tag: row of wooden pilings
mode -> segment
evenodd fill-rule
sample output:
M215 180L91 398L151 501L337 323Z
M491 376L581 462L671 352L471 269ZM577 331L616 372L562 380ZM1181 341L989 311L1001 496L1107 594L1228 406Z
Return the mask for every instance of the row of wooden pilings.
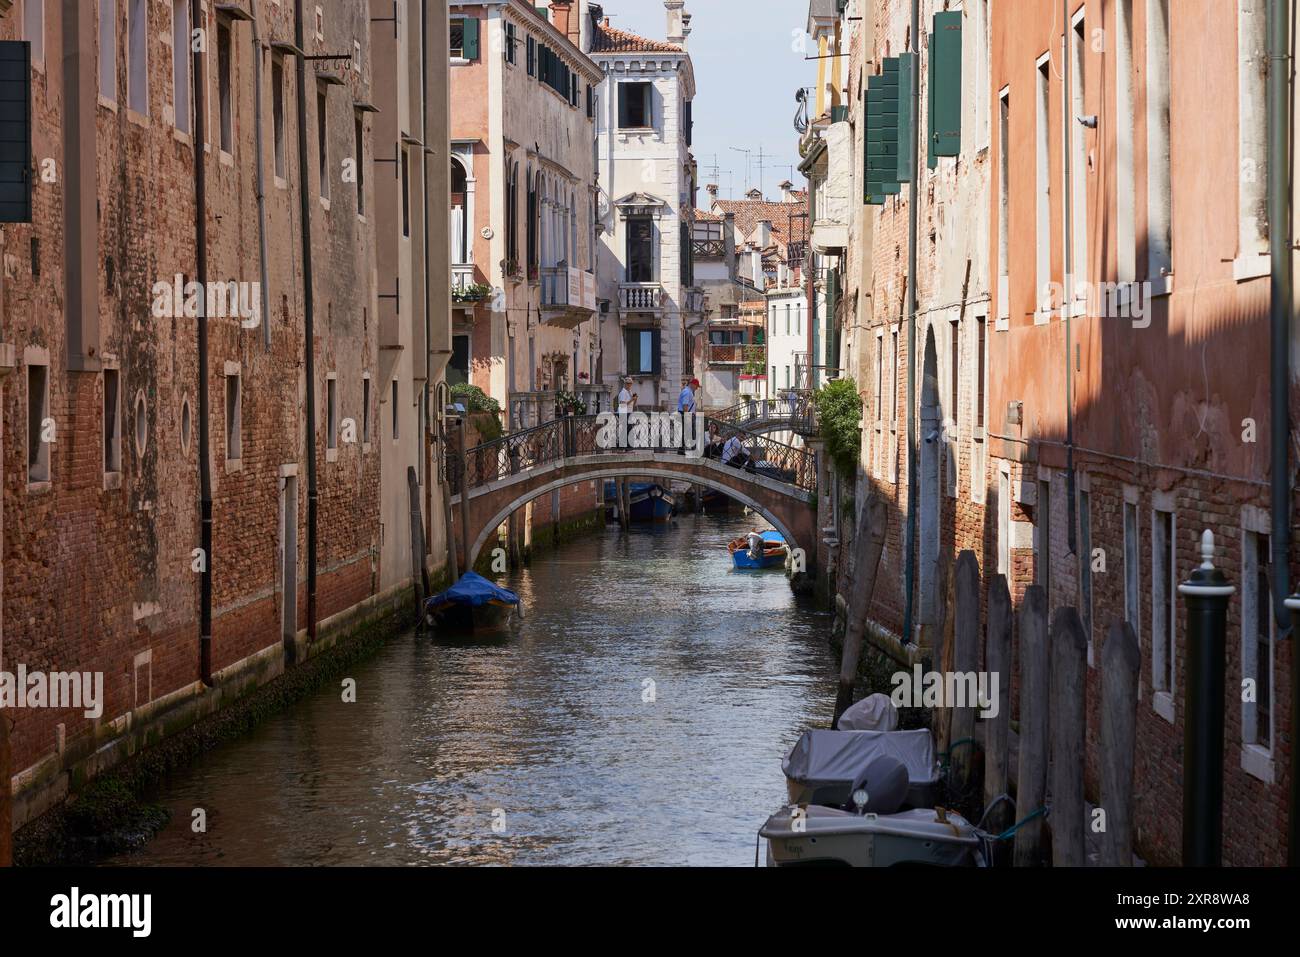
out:
M1089 812L1085 796L1089 638L1076 608L1063 606L1050 614L1044 588L1031 584L1014 614L1006 575L993 575L987 586L987 621L981 622L981 572L974 552L959 554L948 591L946 621L929 665L942 675L977 675L983 638L985 676L997 674L997 700L939 709L931 716L937 747L950 763L949 783L955 795L967 795L974 783L977 711L991 712L982 723L984 832L1000 837L994 843L994 863L1026 866L1082 866L1088 862L1087 837L1090 831L1100 837L1098 864L1129 867L1133 862L1135 756L1141 656L1139 641L1128 621L1112 622L1101 649L1098 760L1100 803ZM1201 563L1178 589L1186 605L1186 646L1183 688L1183 865L1216 866L1221 863L1222 836L1227 606L1234 589L1213 564L1213 537L1207 530L1201 538ZM885 503L873 498L860 514L835 721L851 702L867 617L885 539ZM1015 800L1011 801L1011 688L1013 624L1019 647L1019 713Z

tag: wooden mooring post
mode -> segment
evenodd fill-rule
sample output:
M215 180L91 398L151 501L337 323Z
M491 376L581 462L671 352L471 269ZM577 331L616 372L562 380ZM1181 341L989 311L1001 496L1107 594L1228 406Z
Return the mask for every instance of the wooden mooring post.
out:
M1046 598L1042 586L1034 585L1027 588L1019 612L1020 682L1020 713L1017 788L1017 819L1022 821L1045 804L1047 778L1049 719L1049 665ZM1042 865L1045 819L1039 815L1023 824L1014 836L1013 864L1017 867L1036 867Z
M965 550L958 555L955 571L955 609L953 663L952 670L957 673L975 675L979 667L980 635L980 571L978 561L973 551ZM973 742L976 710L976 702L967 702L965 707L952 707L948 749L955 787L964 792L969 786L972 771L974 750Z
M990 699L987 703L991 715L985 719L985 758L984 803L986 811L1002 796L1009 794L1009 750L1012 631L1011 601L1006 576L998 573L991 581L987 600L986 667L990 682L997 675L997 687L995 695L990 688ZM1013 823L1010 804L1004 800L988 813L986 829L994 833L1000 833Z
M1141 655L1138 640L1128 622L1115 622L1110 627L1102 653L1102 698L1100 738L1101 786L1101 809L1105 814L1101 846L1101 865L1106 866L1132 866L1132 807L1136 734L1136 717Z
M864 504L859 515L854 542L855 556L854 569L855 587L851 590L847 607L847 617L837 697L832 727L837 726L839 718L851 704L863 642L865 627L888 527L888 507L883 497L872 494Z
M1050 699L1051 781L1052 801L1050 821L1051 825L1053 866L1083 866L1085 862L1085 824L1084 771L1086 718L1087 640L1077 611L1070 607L1057 609L1052 619L1050 643Z

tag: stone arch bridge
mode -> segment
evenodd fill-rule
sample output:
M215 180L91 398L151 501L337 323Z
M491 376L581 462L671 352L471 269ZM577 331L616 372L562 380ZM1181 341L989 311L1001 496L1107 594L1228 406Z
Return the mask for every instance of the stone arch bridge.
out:
M783 534L793 548L802 548L810 571L816 554L817 495L817 460L810 449L787 445L716 419L700 416L698 422L704 435L715 425L722 441L737 435L755 461L752 470L723 465L719 460L666 448L634 448L626 441L610 446L607 428L609 417L571 416L502 437L448 457L447 466L452 495L453 524L460 547L460 567L470 569L510 515L532 501L557 489L588 481L637 477L692 483L722 492L758 512Z

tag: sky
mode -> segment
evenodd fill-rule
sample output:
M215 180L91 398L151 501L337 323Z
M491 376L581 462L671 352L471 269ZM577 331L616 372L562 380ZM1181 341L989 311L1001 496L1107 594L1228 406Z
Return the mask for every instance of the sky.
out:
M700 204L708 203L704 185L717 181L721 198L741 198L750 186L760 186L759 149L763 152L762 188L769 199L778 198L777 184L788 178L797 188L806 185L798 169L798 135L793 128L798 88L815 86L817 61L803 59L810 44L805 35L808 0L687 0L685 11L692 14L692 32L688 41L696 78L693 151L699 167ZM664 40L668 20L662 0L604 0L604 9L614 27L657 40ZM746 183L747 156L731 148L751 150ZM714 163L721 169L715 176Z

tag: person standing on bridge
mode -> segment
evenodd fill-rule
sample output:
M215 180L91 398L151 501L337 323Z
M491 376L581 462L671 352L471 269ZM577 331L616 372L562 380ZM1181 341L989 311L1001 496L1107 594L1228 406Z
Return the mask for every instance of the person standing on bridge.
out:
M678 412L682 419L682 432L683 440L678 454L686 455L687 451L685 439L687 417L695 414L696 409L695 388L698 388L698 380L682 377L683 386L679 395L678 406Z
M626 448L628 431L628 415L635 410L638 398L632 389L635 380L630 376L626 376L623 381L624 385L617 398L617 411L619 415L619 447Z

